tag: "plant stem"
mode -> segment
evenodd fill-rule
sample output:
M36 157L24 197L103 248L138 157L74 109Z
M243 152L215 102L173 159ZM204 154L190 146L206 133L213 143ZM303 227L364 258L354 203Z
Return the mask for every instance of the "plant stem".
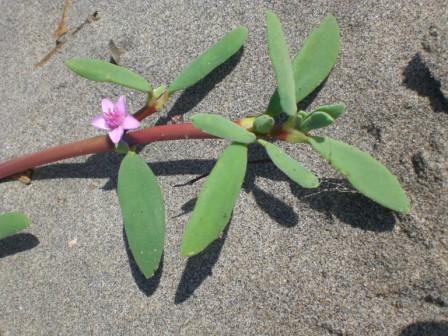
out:
M115 149L113 143L109 140L108 136L97 136L91 138L57 146L0 163L0 179L22 172L28 169L65 159L90 154L111 151ZM130 145L139 145L159 141L215 138L197 129L190 123L185 123L176 125L166 125L151 127L127 133L123 139Z
M115 150L114 144L110 141L109 137L104 135L57 146L9 160L0 164L0 179L2 179L35 167L51 163L57 161L89 154L100 153ZM184 123L182 124L166 125L150 127L127 133L124 136L124 140L130 145L140 145L158 141L200 139L211 139L215 137L203 132L195 127L190 123ZM162 95L159 99L147 105L134 114L134 117L141 121L158 110L165 102L167 97ZM268 135L279 140L288 140L288 134L280 127L277 127ZM244 124L245 118L240 121L235 121L235 123Z

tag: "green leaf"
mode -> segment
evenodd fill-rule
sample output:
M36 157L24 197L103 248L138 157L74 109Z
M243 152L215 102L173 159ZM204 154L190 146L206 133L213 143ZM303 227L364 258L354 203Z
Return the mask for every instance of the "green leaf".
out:
M220 235L229 221L243 182L247 165L247 146L242 144L231 143L221 155L213 168L198 197L195 208L187 225L183 234L181 246L181 256L192 256L202 251Z
M368 154L354 147L339 141L326 137L309 137L308 141L311 146L326 159L329 161L332 166L345 176L356 189L363 194L383 206L402 213L409 213L410 209L410 203L404 191L395 176L391 174L389 170Z
M16 212L9 213L0 215L0 240L7 237L13 235L18 232L29 226L30 222L28 218L22 213Z
M339 104L326 105L320 106L314 109L313 112L320 111L324 112L330 115L334 120L336 119L344 113L346 109L346 107L344 103L337 103Z
M122 86L144 92L148 92L152 91L151 85L141 76L133 72L126 68L112 64L111 63L99 60L84 58L73 58L65 61L65 65L72 71L80 76L93 81L114 83Z
M190 63L174 80L168 89L170 94L176 91L185 89L195 84L210 73L210 72L223 63L240 49L247 37L248 31L246 27L241 26L228 33L220 40L208 49L202 54Z
M255 118L253 125L253 129L256 133L265 134L269 132L271 130L275 123L274 119L270 116L264 114Z
M256 140L256 136L252 133L239 126L233 122L226 119L221 116L203 113L198 113L193 116L191 120L194 126L199 129L209 134L232 141L236 142L249 144Z
M267 25L267 36L269 53L277 81L280 104L284 112L291 116L295 116L297 111L295 87L293 70L287 45L285 40L280 22L278 18L272 11L268 11L266 15Z
M300 124L300 130L306 133L314 129L322 128L327 126L333 123L334 119L328 114L324 112L320 111L316 111L307 116Z
M163 197L155 176L144 160L139 157L136 153L130 151L123 159L119 169L117 189L124 225L125 230L131 252L139 268L146 278L151 277L158 268L163 253L165 230L165 213Z
M339 34L339 28L335 18L329 14L322 22L318 28L313 31L305 41L302 48L295 57L293 61L293 66L295 85L295 97L297 103L301 101L320 85L321 82L327 77L335 63L340 49ZM266 113L273 116L281 112L283 107L280 104L280 99L278 89L272 96L268 107Z
M271 159L274 164L292 180L300 185L305 188L316 188L319 184L318 178L306 169L298 162L282 151L280 148L273 144L263 140L259 139L258 141L261 145L265 147L267 153Z

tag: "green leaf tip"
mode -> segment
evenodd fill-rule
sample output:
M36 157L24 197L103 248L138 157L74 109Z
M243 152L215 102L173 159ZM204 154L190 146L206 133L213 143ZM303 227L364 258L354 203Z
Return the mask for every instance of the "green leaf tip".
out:
M13 235L29 226L30 221L26 215L22 213L18 212L10 212L12 213L0 214L0 239L2 239Z
M181 245L181 255L187 257L192 256L201 252L211 243L218 238L225 228L229 221L243 182L247 166L247 146L243 144L231 143L220 156L203 186L197 200L196 205L188 222L184 230Z
M340 104L326 105L318 107L310 113L303 116L302 120L300 121L299 126L300 130L306 133L314 129L322 128L330 125L340 116L345 112L345 104L339 103Z
M140 75L126 68L104 61L86 58L73 58L65 61L65 65L72 71L80 76L93 81L114 83L124 87L144 92L152 92L152 86Z
M274 164L292 180L298 184L305 188L315 188L319 186L319 181L317 177L305 168L298 162L282 151L280 148L273 144L259 138L258 142L265 148L268 155L271 159Z
M182 90L194 85L210 73L210 72L223 63L238 51L243 46L248 34L248 28L241 26L229 32L220 40L209 48L202 54L192 61L173 81L169 87L168 91L171 94L176 91Z
M129 151L124 158L121 163L118 175L117 191L123 219L126 236L134 259L140 270L146 278L151 277L158 268L163 254L165 233L165 211L163 197L155 176L145 161L138 156L135 152Z
M320 24L305 40L302 47L294 58L292 65L294 74L296 103L301 101L318 87L325 79L329 74L335 63L340 49L340 45L339 28L336 19L332 15L328 15ZM276 90L271 98L266 113L273 116L281 112L282 108L278 90Z
M243 143L247 144L252 143L256 140L256 136L252 133L246 130L235 123L220 116L211 114L202 113L198 113L193 116L191 120L194 126L199 129L209 134L235 142Z
M283 111L290 116L296 115L297 109L295 92L295 88L293 68L290 60L288 47L286 43L279 18L271 11L266 12L268 49L271 61L276 77L280 104Z
M353 186L361 193L369 198L385 207L401 213L406 214L410 212L410 203L404 191L395 176L383 165L368 154L352 146L336 140L326 137L308 137L308 143L337 170L345 176Z

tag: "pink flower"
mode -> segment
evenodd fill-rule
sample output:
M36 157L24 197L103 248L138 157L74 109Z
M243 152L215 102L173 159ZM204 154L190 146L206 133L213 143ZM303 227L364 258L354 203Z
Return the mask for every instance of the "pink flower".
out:
M134 129L140 127L140 122L128 113L124 96L120 96L115 104L107 98L102 100L101 102L103 114L94 118L91 122L91 125L96 128L109 131L108 132L109 137L114 144L118 144L123 135L125 130Z

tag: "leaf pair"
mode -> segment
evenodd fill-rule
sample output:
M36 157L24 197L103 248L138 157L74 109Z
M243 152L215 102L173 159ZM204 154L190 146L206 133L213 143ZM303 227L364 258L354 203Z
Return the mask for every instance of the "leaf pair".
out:
M292 67L294 82L294 91L295 103L298 103L311 93L328 75L335 63L340 48L339 35L339 28L335 18L330 15L323 20L318 28L314 30L304 42L303 46L293 59ZM283 111L292 116L293 109L289 107L292 94L292 90L289 75L280 75L276 73L278 88L274 93L267 108L266 113L272 116L276 115ZM270 48L271 59L276 58L283 60L285 69L284 72L288 72L290 60L286 60L285 53L285 46L282 50ZM268 21L268 33L269 31L269 21L275 21L275 19L269 19L273 14L269 14ZM281 103L284 99L288 99L288 104ZM285 98L286 94L290 98ZM276 26L274 29L279 30ZM276 53L279 55L272 55Z
M195 115L192 119L194 126L209 134L216 136L235 142L247 144L253 143L256 139L255 135L234 123L220 116L202 113ZM313 188L318 186L318 179L303 167L303 166L286 154L278 147L262 139L257 139L258 143L262 145L266 150L269 156L277 167L278 167L288 176L297 183L306 188Z
M128 152L121 164L119 172L117 190L126 234L131 252L139 268L147 279L151 277L159 266L163 251L165 231L165 213L162 193L154 175L146 163L135 152ZM224 151L215 165L201 192L190 220L186 227L182 240L181 251L182 256L190 256L198 253L215 240L224 229L229 220L243 181L247 164L247 147L243 144L233 143Z
M29 226L30 222L28 218L22 213L16 212L9 213L0 215L0 239L2 239L13 235Z
M170 86L168 90L170 94L176 91L184 89L193 85L203 78L238 51L244 43L247 37L248 32L246 27L241 26L228 33L219 41L208 49L201 55L192 62L178 75ZM99 60L84 58L72 58L65 62L66 66L71 70L82 77L86 78L93 81L114 83L126 87L148 93L152 91L151 85L141 76L123 67Z
M247 144L253 143L256 139L255 135L234 123L222 117L208 114L196 114L192 119L194 126L210 134L233 141L221 155L211 172L200 193L191 217L185 229L182 241L181 252L182 256L192 256L202 251L222 233L229 220L243 181L247 165ZM283 152L280 148L263 140L257 140L263 146L274 163L278 167L290 178L304 187L311 188L319 185L317 178L296 161Z
M199 253L220 236L229 221L243 182L247 166L247 144L231 143L227 148L220 156L203 186L190 219L186 226L183 236L181 247L181 256L191 256ZM287 155L276 146L263 140L257 141L265 147L268 154L276 166L281 169L284 173L294 181L307 188L312 188L317 187L319 183L317 178L296 161Z
M357 190L373 200L386 207L399 212L406 213L410 211L410 205L405 193L395 177L381 164L368 154L339 141L328 138L308 137L308 141L314 149L329 161L331 165L343 174ZM198 114L193 117L193 124L207 133L233 141L248 144L253 142L256 138L254 134L247 131L238 125L219 116L204 114ZM295 182L306 188L313 188L318 186L318 179L301 165L276 146L259 138L258 142L264 147L274 164ZM301 125L302 130L307 131L311 129L322 127L327 125L318 123L320 116L324 114L332 121L341 115L345 109L344 104L336 104L319 107L304 119Z

